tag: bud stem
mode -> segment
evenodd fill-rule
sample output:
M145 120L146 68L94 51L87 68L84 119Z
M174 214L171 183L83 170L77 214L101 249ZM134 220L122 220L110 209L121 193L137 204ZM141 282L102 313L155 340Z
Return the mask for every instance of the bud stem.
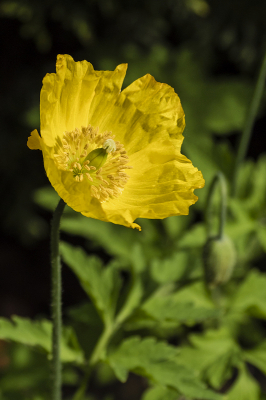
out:
M244 159L245 159L252 132L253 127L258 111L261 100L263 93L266 76L266 51L265 53L259 73L250 106L247 115L246 119L242 133L240 137L234 171L232 186L232 197L236 196L236 188L239 170L240 167Z
M218 237L220 240L223 236L225 223L226 219L227 199L227 192L226 181L224 176L222 172L218 172L215 176L211 184L208 195L207 202L206 215L207 235L209 239L212 235L213 206L214 196L217 185L219 184L220 188L220 201L219 222L219 226Z

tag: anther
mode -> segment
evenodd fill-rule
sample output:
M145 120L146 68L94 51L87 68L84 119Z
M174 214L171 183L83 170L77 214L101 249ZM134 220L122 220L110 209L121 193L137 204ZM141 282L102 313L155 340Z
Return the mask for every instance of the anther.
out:
M89 173L85 173L88 179L92 182L93 182L93 179Z

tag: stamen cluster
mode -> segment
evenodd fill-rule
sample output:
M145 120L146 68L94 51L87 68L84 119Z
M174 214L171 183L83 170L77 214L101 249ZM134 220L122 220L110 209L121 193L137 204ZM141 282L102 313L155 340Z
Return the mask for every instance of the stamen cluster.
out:
M94 128L90 125L87 127L77 128L73 131L69 132L65 132L62 139L57 138L56 144L54 148L54 158L59 169L72 172L76 182L83 182L89 184L91 195L101 202L109 201L109 198L118 197L122 192L129 178L124 170L133 168L127 165L129 160L124 145L117 141L114 141L114 137L111 132L99 133L99 128ZM106 149L107 158L102 167L98 169L86 158L90 152L98 148Z

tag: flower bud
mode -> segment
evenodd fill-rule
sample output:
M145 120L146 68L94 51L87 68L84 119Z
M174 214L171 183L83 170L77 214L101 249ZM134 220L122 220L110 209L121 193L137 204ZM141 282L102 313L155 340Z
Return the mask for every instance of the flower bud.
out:
M215 287L219 285L227 282L230 278L233 272L236 262L236 252L234 244L232 240L228 237L223 235L222 238L216 237L209 238L206 243L203 250L203 261L205 273L205 277L206 281L210 287Z

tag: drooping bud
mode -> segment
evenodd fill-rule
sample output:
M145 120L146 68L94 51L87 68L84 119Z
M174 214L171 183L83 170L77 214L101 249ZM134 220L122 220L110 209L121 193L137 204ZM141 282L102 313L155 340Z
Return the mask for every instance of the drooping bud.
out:
M212 288L227 282L230 278L233 272L236 262L236 252L234 244L232 240L228 236L223 235L221 239L219 236L209 238L206 243L203 250L203 261L205 272L205 278L208 285Z
M84 161L90 161L89 165L90 167L93 166L96 168L96 171L100 169L105 163L107 159L108 154L105 149L101 148L96 148L88 154Z

